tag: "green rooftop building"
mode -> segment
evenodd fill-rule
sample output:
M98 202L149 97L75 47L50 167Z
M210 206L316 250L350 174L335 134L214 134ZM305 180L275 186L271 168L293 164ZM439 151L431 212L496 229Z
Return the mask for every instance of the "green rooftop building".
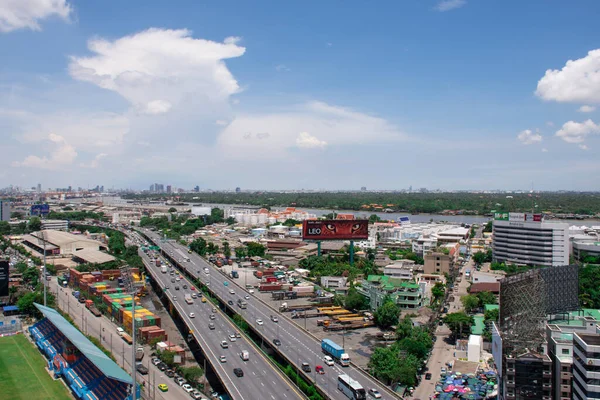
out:
M388 296L402 309L415 309L421 307L423 302L423 289L419 284L383 275L369 275L367 279L362 282L361 286L357 287L358 292L370 299L370 306L373 311L383 304L384 299Z

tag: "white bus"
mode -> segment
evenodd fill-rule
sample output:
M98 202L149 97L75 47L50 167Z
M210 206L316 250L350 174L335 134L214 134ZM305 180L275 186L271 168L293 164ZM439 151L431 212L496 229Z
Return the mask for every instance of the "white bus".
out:
M366 400L366 393L365 389L361 386L359 382L351 379L348 375L344 374L338 376L338 389L344 393L349 399L356 400Z

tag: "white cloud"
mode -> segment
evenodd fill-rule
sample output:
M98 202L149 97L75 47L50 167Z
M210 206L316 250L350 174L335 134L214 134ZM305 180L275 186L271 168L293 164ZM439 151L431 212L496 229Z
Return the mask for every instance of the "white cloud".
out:
M239 43L242 39L243 38L235 36L231 36L224 39L224 41L225 44L232 44L234 45Z
M525 145L528 145L541 142L542 141L542 137L537 130L535 133L530 130L524 130L519 133L517 137L520 142Z
M583 143L588 135L592 134L596 134L600 133L600 125L595 124L591 119L589 119L581 123L573 121L569 121L564 124L560 130L556 132L556 136L557 136L564 140L565 142L579 144Z
M233 37L227 38L224 43L193 38L188 30L169 30L153 28L112 41L99 38L88 41L88 48L94 54L89 57L71 57L69 71L72 77L79 80L90 82L102 88L117 92L142 113L153 114L160 114L172 111L178 107L190 107L190 101L205 104L227 104L228 97L240 91L239 85L224 63L225 59L243 56L245 48L237 45L239 38Z
M468 2L465 0L443 0L438 3L434 8L435 10L440 12L444 12L463 7Z
M590 148L588 146L584 144L582 144L578 145L579 148L585 151L586 151Z
M333 45L333 43L331 42L326 42L326 46L328 47L332 47Z
M541 151L545 153L546 152L548 152L548 149L546 148L542 148Z
M546 124L548 127L554 127L554 122L550 121L547 121Z
M221 126L226 126L229 122L225 120L216 120L215 123L216 125Z
M407 136L383 118L375 117L349 109L330 105L322 102L315 101L266 114L246 114L236 117L222 132L218 138L218 144L228 156L239 158L254 157L259 154L266 158L278 158L285 157L288 150L298 146L299 132L308 132L320 142L324 142L329 146L361 145L385 142L396 142L407 140Z
M9 32L20 29L30 29L36 31L41 30L40 21L56 15L64 20L68 20L70 14L73 11L67 0L2 0L0 3L0 32Z
M280 64L275 67L276 71L281 72L288 72L292 70L284 64Z
M49 157L45 156L41 157L33 155L28 155L22 162L13 162L12 167L24 167L54 170L61 169L72 164L77 156L77 152L74 146L68 143L62 136L53 133L49 133L46 139L55 144L50 146L55 148L51 152Z
M98 167L101 160L102 159L109 155L105 153L98 153L90 163L81 163L80 166L86 168L96 168Z
M301 148L308 149L318 148L322 149L327 146L327 142L319 140L319 139L311 135L307 132L301 132L296 139L296 145Z
M576 60L569 60L561 70L547 70L545 74L539 81L537 86L536 95L545 100L550 100L561 102L600 103L600 49L596 49L588 52L587 56Z
M587 113L593 112L597 109L596 108L595 106L583 105L577 110L578 112Z

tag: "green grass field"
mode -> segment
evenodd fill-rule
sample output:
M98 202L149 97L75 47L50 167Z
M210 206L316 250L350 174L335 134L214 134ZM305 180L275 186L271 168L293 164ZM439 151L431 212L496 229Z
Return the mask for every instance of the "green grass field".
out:
M23 334L0 338L0 398L8 400L22 399L27 400L51 400L73 399L68 390L60 380L54 381L45 369L46 360L34 344L28 341Z

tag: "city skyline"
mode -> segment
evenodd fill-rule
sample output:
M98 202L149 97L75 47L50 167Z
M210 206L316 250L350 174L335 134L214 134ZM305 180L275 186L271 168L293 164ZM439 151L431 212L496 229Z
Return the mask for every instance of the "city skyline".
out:
M372 191L427 187L445 190L529 190L533 180L536 190L599 191L600 160L594 155L600 143L600 49L594 17L600 5L593 1L549 5L544 1L490 3L469 1L380 2L377 7L333 2L323 5L277 4L257 8L239 1L232 5L183 1L172 4L108 1L100 5L77 0L26 0L27 6L18 13L9 2L0 6L0 51L8 55L0 72L0 119L5 163L0 175L0 186L86 187L99 185L146 190L155 182L188 189L234 190L237 186L267 190L359 190L363 185Z

